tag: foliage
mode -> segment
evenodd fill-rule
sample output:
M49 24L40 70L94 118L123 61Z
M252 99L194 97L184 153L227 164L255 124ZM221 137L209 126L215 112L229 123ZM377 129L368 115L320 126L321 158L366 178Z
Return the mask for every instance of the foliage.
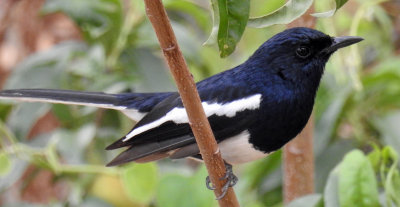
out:
M390 147L386 147L382 149L376 147L373 151L366 156L359 150L353 150L345 155L342 161L334 168L330 174L323 194L317 194L300 198L292 202L289 206L295 207L300 206L322 206L329 207L340 206L342 207L358 205L357 206L367 207L388 206L399 206L399 200L398 195L400 188L400 171L398 167L398 154ZM377 176L380 179L384 189L384 193L379 193L377 184L378 182Z
M334 36L339 35L357 35L366 38L360 45L339 52L333 56L328 64L316 101L315 118L316 193L296 200L288 206L350 206L356 202L361 206L400 206L400 180L398 155L400 151L400 133L398 125L400 121L400 60L393 35L395 28L393 17L384 8L381 0L351 1L351 6L342 0L335 0L336 6L334 10L329 7L331 0L312 1L306 0L261 0L243 1L211 0L212 7L197 0L164 0L181 48L195 78L199 80L241 63L263 42L284 27L277 24L285 24L297 18L313 5L317 16L334 16L318 19L317 29ZM54 200L53 206L216 206L213 194L204 187L205 169L189 167L184 161L173 162L166 160L150 164L130 164L124 167L108 168L103 167L117 152L105 152L103 148L128 132L134 123L118 112L85 107L39 104L12 104L3 102L0 106L0 130L2 148L0 152L0 191L4 192L21 178L30 164L52 171L58 180L68 181L69 193L65 200ZM150 92L175 90L160 54L158 44L150 24L146 18L142 1L126 1L110 0L80 1L47 0L42 9L43 15L55 12L63 12L71 18L83 33L83 41L65 42L56 45L49 50L33 54L18 65L7 81L5 88L33 88L37 87L109 92L114 93L136 91ZM277 151L265 159L238 168L240 181L236 187L242 206L282 206L281 152ZM51 132L31 139L27 138L37 120L51 111L60 123L61 127ZM265 29L246 28L246 26L269 27ZM22 182L28 182L35 175L31 175ZM203 46L203 42L217 47ZM20 203L14 205L34 206ZM12 203L2 203L8 207Z

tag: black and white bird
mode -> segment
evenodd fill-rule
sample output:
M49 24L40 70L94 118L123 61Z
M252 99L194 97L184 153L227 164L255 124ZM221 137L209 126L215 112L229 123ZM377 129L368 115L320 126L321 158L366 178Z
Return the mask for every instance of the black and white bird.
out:
M209 120L223 158L228 164L236 164L248 162L265 157L270 153L280 148L298 134L306 124L312 111L315 97L326 63L331 55L338 49L359 42L362 38L353 36L337 37L331 37L321 32L307 28L292 28L279 33L261 45L249 59L239 66L215 75L197 83L197 87L201 98L203 107ZM134 120L139 121L128 134L109 146L108 150L127 147L127 149L110 162L108 166L118 165L132 161L143 162L152 161L167 157L174 159L189 157L201 158L195 139L188 123L188 118L178 92L109 94L92 92L82 92L62 90L38 89L17 89L0 91L0 98L29 101L84 105L119 110Z

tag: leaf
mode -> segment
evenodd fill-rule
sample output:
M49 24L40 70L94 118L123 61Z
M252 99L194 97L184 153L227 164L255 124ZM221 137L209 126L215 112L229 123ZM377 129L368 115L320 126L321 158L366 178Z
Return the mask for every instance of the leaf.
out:
M163 177L157 190L157 195L156 199L157 203L157 206L162 207L166 207L187 206L191 206L195 205L190 198L194 195L189 195L190 189L189 182L188 178L181 175L175 174L171 174L173 175L168 175Z
M12 110L12 106L7 104L0 103L0 120L5 120L8 115L11 111Z
M398 155L396 151L390 146L385 146L382 150L382 159L383 161L382 166L390 166L386 176L386 179L382 182L384 182L385 193L386 197L386 201L390 207L389 203L392 203L392 200L396 205L400 204L400 199L398 196L400 192L400 185L399 181L400 175L398 167L397 169L398 163Z
M158 181L158 169L156 163L148 163L144 164L132 164L123 170L122 178L125 189L128 195L133 201L145 204L149 203L152 199L156 192Z
M218 45L220 52L220 56L225 57L231 54L235 49L236 45L240 40L246 26L249 17L250 5L249 0L218 0L219 21L218 34ZM212 9L215 9L214 5Z
M216 206L216 202L213 191L207 190L204 186L205 179L208 175L207 171L204 165L203 166L199 168L195 174L189 179L190 187L192 190L191 194L194 195L191 200L197 204L193 206L197 206L202 207Z
M208 39L204 43L204 45L212 45L216 43L217 43L218 31L220 23L220 19L218 5L218 0L211 0L212 14L213 24L211 32Z
M61 123L63 123L64 126L67 126L67 124L71 124L75 123L73 114L71 112L70 106L61 104L55 104L53 105L52 106L52 111L53 113Z
M315 207L320 206L319 202L320 203L322 199L322 196L319 194L310 194L312 195L307 195L296 199L287 205L287 207Z
M277 24L287 24L291 22L305 13L312 4L313 0L289 0L287 3L277 10L271 13L264 16L252 18L249 19L248 26L251 27L261 28L266 27Z
M327 103L328 106L319 119L316 123L315 132L318 139L314 139L315 150L315 154L319 156L325 151L329 143L333 133L335 132L346 104L346 103L351 96L352 89L349 87L344 88L344 89L337 91L335 97L331 103Z
M274 152L265 158L250 164L245 168L244 179L246 179L246 185L247 185L249 189L254 189L256 188L273 173L276 169L280 169L281 167L282 155L282 150L277 150L279 151Z
M167 10L175 10L179 12L182 12L186 13L194 18L199 26L204 30L207 31L209 28L209 15L207 10L192 2L185 0L171 0L173 1L168 1L164 2L164 5Z
M63 12L73 19L80 28L86 40L91 43L98 42L102 43L105 47L106 51L110 51L114 46L119 34L123 20L123 13L121 3L119 0L94 0L90 1L72 0L68 1L60 0L47 0L42 8L42 12L46 14L58 12Z
M11 163L6 153L0 151L0 176L3 176L9 173L11 169Z
M374 120L373 119L373 123L382 135L381 134L383 141L386 145L389 145L395 149L396 151L400 152L400 138L399 140L400 129L398 124L400 121L400 111L396 110L398 111L393 111L389 114L386 116L382 118L378 118Z
M339 165L337 165L330 173L328 178L327 183L324 190L324 207L336 207L340 206L339 203L339 196L338 192L339 188L338 189L339 173Z
M348 140L338 139L340 140L333 140L333 142L328 145L320 155L316 156L315 165L315 172L316 192L323 191L326 186L326 182L329 178L332 171L342 159L344 155L351 151L355 146L354 141Z
M372 166L367 157L359 150L353 150L346 155L340 165L339 172L339 199L341 207L353 207L355 203L360 207L376 207L380 206L378 198L377 182L375 176Z
M104 174L99 174L101 175L96 176L90 186L89 192L88 196L93 196L107 202L113 206L117 207L128 206L138 206L128 196L123 186L123 182L121 182L121 176ZM76 183L74 187L71 192L78 191L82 191L82 188L76 187L80 185Z
M96 134L96 126L93 124L86 124L75 130L58 130L53 134L52 139L57 139L57 148L59 152L64 159L64 161L70 164L81 164L85 162L85 153L87 153L87 148L94 138Z
M85 44L76 42L66 42L57 45L53 47L49 50L42 52L35 53L27 58L22 62L17 65L10 77L8 77L4 88L8 89L19 88L51 88L55 89L60 88L61 82L65 81L65 71L73 54L76 53L85 51L87 49Z
M28 166L28 164L26 161L19 159L12 159L12 162L10 162L10 169L7 175L2 175L0 181L0 191L2 192L7 189L11 187L12 185L20 180L23 175L25 171Z
M310 15L321 18L324 18L333 16L337 11L339 9L349 0L335 0L335 8L326 12L316 13Z
M189 177L177 174L172 174L164 176L160 182L157 192L156 202L158 207L175 207L179 206L202 207L209 207L216 206L216 201L215 201L213 192L205 188L205 178L207 174L205 167L201 167L193 176Z
M135 86L135 90L142 92L148 92L171 91L177 90L171 81L171 77L165 65L161 59L157 57L148 50L146 49L129 49L124 52L121 57L121 63L128 69L132 71L137 71L137 75L140 75L140 80L136 82Z
M367 156L375 172L378 172L380 165L382 154L381 156L381 151L378 146L374 145L371 146L374 148L372 152L370 152Z
M112 207L112 206L104 201L100 200L99 198L93 197L89 197L85 199L82 203L82 204L79 205L82 207Z
M51 108L49 104L35 103L22 103L14 107L7 122L7 126L13 131L15 135L18 140L23 140L27 138L28 134L33 126L37 121L40 117L44 116L50 109Z

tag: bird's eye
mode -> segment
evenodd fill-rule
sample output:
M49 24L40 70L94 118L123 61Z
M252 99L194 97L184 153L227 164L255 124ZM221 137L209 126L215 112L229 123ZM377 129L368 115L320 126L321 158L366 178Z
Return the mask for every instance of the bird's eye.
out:
M310 48L305 46L301 46L297 48L296 51L297 56L301 58L308 58L306 57L310 56L311 52Z

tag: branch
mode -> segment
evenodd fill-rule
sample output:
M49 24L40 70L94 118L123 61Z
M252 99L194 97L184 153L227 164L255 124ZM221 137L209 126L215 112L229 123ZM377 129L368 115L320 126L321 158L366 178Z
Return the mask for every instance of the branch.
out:
M189 119L189 122L198 145L203 159L208 171L210 179L216 188L214 192L217 197L221 194L221 187L225 184L225 180L220 180L220 178L224 176L226 171L225 166L213 134L209 123L202 107L201 101L196 88L196 85L191 74L188 69L185 61L177 43L174 33L164 7L163 6L161 0L144 0L146 7L146 12L148 17L152 24L158 38L162 51L177 85L181 98ZM239 205L235 194L232 188L229 188L228 192L223 198L219 200L219 205L222 207L238 207Z
M284 203L288 203L293 200L297 198L314 192L314 167L313 144L313 131L314 127L312 117L311 117L305 128L303 130L298 136L286 145L283 152L284 152Z
M284 203L288 203L297 198L314 192L314 166L313 143L313 133L314 127L312 114L310 119L305 127L299 135L285 146L283 151L284 163L284 184L283 188L284 194ZM313 28L315 27L316 19L310 15L313 11L313 5L302 17L287 26L291 27L302 26Z

